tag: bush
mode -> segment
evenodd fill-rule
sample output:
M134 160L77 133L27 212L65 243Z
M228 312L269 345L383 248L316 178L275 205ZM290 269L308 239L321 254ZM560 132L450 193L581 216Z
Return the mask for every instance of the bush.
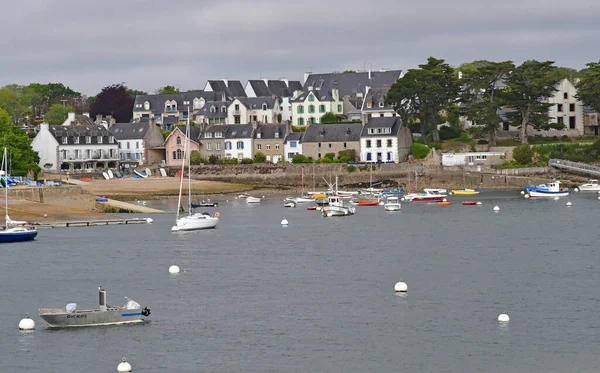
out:
M199 152L200 151L194 150L190 152L190 164L193 165L197 165L201 164L203 160Z
M523 144L514 148L513 153L513 158L517 163L522 164L528 164L532 162L533 155L533 151L531 147L527 144Z
M347 171L350 173L354 172L356 171L356 167L353 165L348 165L347 167Z
M335 157L335 153L331 152L330 153L326 153L324 156L324 158L328 158L332 160L333 161Z
M249 158L243 158L240 163L243 164L252 164L254 163L253 159Z
M438 149L438 150L442 149L442 144L437 142L431 142L429 145L430 148L434 149Z
M415 159L424 159L429 153L430 152L430 148L426 145L415 142L411 144L411 148L410 149L411 153Z
M346 162L353 161L357 160L357 156L356 151L355 149L347 149L338 152L338 158L341 162L342 158L349 157L350 160L348 161L343 161Z
M338 158L338 162L341 163L347 163L353 161L353 159L346 155L339 157Z
M218 160L218 164L224 164L222 165L232 164L237 165L238 163L238 162L237 158L230 159L222 158Z
M266 155L260 151L256 153L254 157L254 163L265 163L266 161Z
M336 123L338 120L335 114L331 112L326 112L320 119L320 123L323 124L327 124Z
M457 138L459 138L462 134L463 133L459 127L455 126L441 126L439 130L439 134L441 141Z
M324 163L328 164L330 163L334 163L333 159L326 157L322 157L319 161L319 163Z
M486 145L490 143L486 140L480 139L482 140L478 140L477 143L479 145Z
M217 164L218 160L218 157L215 155L210 155L208 159L208 163L211 164Z
M293 164L310 163L312 163L312 159L309 159L309 157L307 157L301 154L297 154L293 156L292 161Z

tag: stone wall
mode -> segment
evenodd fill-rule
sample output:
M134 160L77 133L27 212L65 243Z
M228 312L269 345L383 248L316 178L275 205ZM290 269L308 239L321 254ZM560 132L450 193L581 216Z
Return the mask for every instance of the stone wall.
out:
M95 197L78 186L63 186L61 187L21 187L9 188L9 200L14 199L19 199L42 203L50 204L85 210L91 210L95 208Z

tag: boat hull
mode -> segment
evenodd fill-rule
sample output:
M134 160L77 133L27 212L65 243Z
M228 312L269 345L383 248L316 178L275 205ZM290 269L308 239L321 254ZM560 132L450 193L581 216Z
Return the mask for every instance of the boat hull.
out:
M443 202L443 201L445 198L445 196L421 196L423 197L418 196L411 199L412 202Z
M391 204L387 205L384 205L384 210L387 211L400 211L401 209L401 205L399 204Z
M479 191L469 191L459 190L455 190L451 192L455 195L476 195L482 193Z
M477 203L477 201L465 201L461 203L464 205L476 205Z
M9 230L0 231L0 243L7 243L22 242L34 240L38 233L36 230L13 232Z
M370 201L366 202L359 202L358 201L357 206L378 206L379 204L379 202L375 201Z
M580 191L600 191L600 185L592 185L590 186L582 185L578 187Z
M531 198L547 198L560 197L564 197L569 195L569 191L557 192L546 192L530 191L528 192Z
M191 206L193 208L197 208L214 207L218 207L218 203L200 203L196 204L192 203Z
M191 216L186 216L181 218L177 220L176 225L179 231L188 231L206 229L211 229L216 227L219 222L219 217L212 217L205 215L195 214Z
M324 217L335 216L344 216L353 215L354 213L354 209L349 207L341 206L324 206L322 209L322 213Z
M247 203L260 203L260 198L254 197L247 197L246 200Z
M120 309L110 310L105 311L93 310L86 311L84 310L71 313L61 312L51 313L41 309L39 316L52 328L77 327L98 326L115 325L135 323L140 323L144 321L142 318L142 309Z

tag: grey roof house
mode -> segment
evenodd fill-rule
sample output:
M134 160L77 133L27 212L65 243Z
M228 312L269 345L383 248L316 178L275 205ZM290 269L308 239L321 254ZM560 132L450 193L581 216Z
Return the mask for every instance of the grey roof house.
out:
M357 156L360 154L360 138L362 127L362 123L346 123L342 124L311 124L306 130L302 138L302 154L312 157L314 159L319 159L328 153L334 153L337 157L342 150L354 150Z
M410 152L410 146L412 143L412 135L410 129L403 126L400 117L374 117L369 119L368 123L362 129L360 140L360 160L363 162L392 162L397 163L405 161Z

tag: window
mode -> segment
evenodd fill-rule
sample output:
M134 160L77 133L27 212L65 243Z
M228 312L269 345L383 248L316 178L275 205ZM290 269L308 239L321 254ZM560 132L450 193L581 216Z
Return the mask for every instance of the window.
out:
M558 112L562 112L563 110L563 105L561 104L557 104L557 110Z
M270 144L267 144L266 146L266 150L270 150L271 147Z
M384 103L383 102L379 102L379 108L383 108L384 107Z
M127 149L130 149L130 143L128 140L126 144L127 144Z
M347 143L344 142L343 144L343 148L346 149L347 147Z
M321 143L318 143L318 148L321 148Z
M235 115L234 118L234 123L237 124L241 124L241 116L239 115Z
M391 134L391 128L387 127L389 128L385 128L384 131L385 134Z
M200 101L198 99L194 99L193 102L193 109L200 109Z
M392 141L393 140L389 139L387 141L387 147L392 147Z
M231 150L231 146L232 146L230 141L226 141L224 144L224 149L227 150Z
M570 118L569 116L569 128L571 129L575 129L576 127L576 118L575 116L571 116Z
M367 161L371 161L372 160L372 156L370 152L366 153L366 159Z
M207 131L204 135L205 138L212 138L212 133L208 132Z
M308 113L315 113L315 106L313 105L309 105L308 109Z
M381 115L380 113L380 117L384 117L384 116L383 112Z
M381 148L382 146L382 140L379 139L377 140L376 141L377 148Z
M367 108L372 108L372 103L370 102L367 103Z
M86 144L91 144L91 136L86 136Z
M338 104L337 107L337 111L341 113L343 111L342 109L342 105L340 104Z
M279 144L275 144L275 150L279 150L280 149L280 145Z
M289 146L292 148L296 148L297 146L297 141L290 141Z
M569 111L571 112L575 112L575 103L571 103L569 106Z
M566 92L563 93L563 98L566 99L568 99L568 93Z
M150 104L147 100L144 104L144 110L150 110Z
M368 129L368 134L373 134L375 133L375 129L371 128Z
M297 153L291 152L289 153L288 153L287 157L288 159L292 159L295 155Z
M299 126L303 126L304 124L304 118L300 117L299 119L298 117L297 123Z
M63 136L62 139L62 144L67 144L68 142L68 138L65 136Z
M366 146L367 148L371 148L371 140L366 140Z
M221 112L224 113L226 113L227 109L226 106L222 106L221 108Z
M316 121L314 117L312 117L308 119L308 123L311 124L316 124Z
M319 112L321 113L325 113L325 105L319 105Z
M75 144L79 144L80 139L79 136L75 136L73 137L74 143Z
M315 98L311 93L308 97L308 101L311 102L313 102Z
M322 158L321 157L321 153L318 153L318 159Z
M97 136L97 140L98 144L102 144L103 143L103 139L102 136Z
M378 152L377 155L377 161L382 161L382 153Z
M207 143L207 150L210 151L212 150L212 143Z
M176 144L179 145L181 145L181 138L179 135L176 140ZM129 142L128 144L128 150L129 148Z
M113 144L115 139L114 136L109 136L109 143ZM77 143L79 143L79 139L77 137Z
M261 150L262 149L262 145L261 144L257 144L257 150Z
M219 151L220 149L220 143L216 143L215 150Z
M211 113L215 113L216 111L216 110L215 106L211 106L210 111Z
M384 133L383 132L382 128L378 128L377 131L378 134Z
M563 123L564 125L564 118L562 117L558 117L557 119L557 123L562 125Z
M328 147L331 148L332 146L331 142L330 144L329 142Z
M265 111L267 110L267 105L268 104L264 103L262 105L262 110Z
M139 149L139 141L136 141L136 149Z
M177 151L173 151L173 159L175 160L179 160L184 158L184 154L183 150L179 149ZM132 159L136 157L134 155L134 157Z
M244 149L244 142L242 141L238 141L236 145L237 145L237 149L240 150Z
M240 106L238 105L240 104L235 104L234 109L235 107L235 111L239 111Z
M274 138L277 139L279 138L279 134L277 131L274 135Z
M302 105L299 105L297 108L297 112L298 114L302 114L304 113L304 109Z
M215 138L222 138L222 132L216 132L215 134Z
M387 161L391 161L392 159L392 154L391 152L387 152Z

